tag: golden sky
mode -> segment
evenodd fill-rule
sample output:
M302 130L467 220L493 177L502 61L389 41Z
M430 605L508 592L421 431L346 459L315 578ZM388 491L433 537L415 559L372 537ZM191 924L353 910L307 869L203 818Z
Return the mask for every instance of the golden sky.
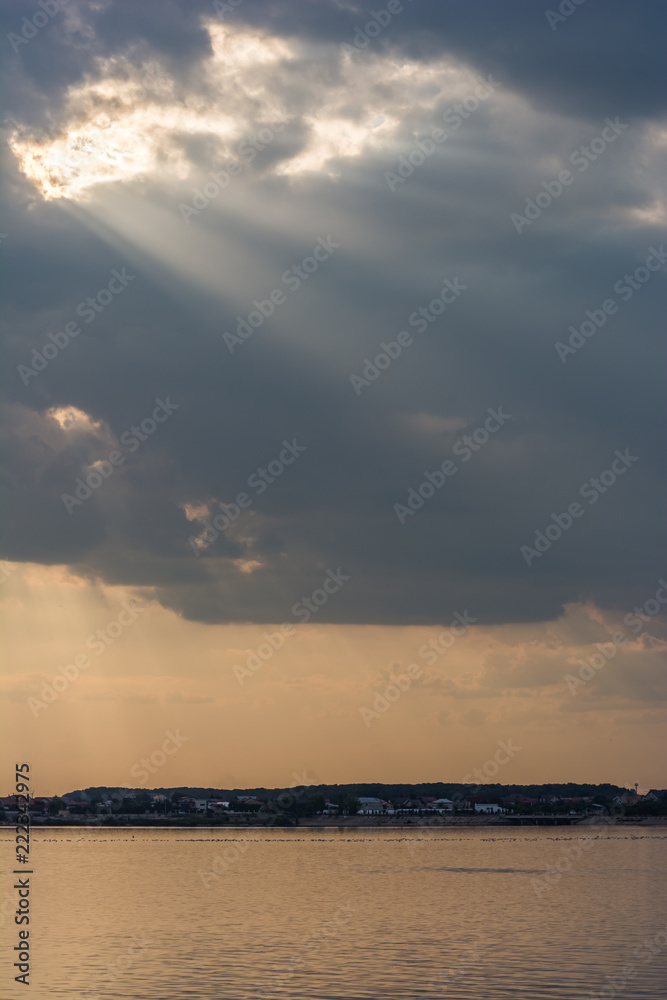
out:
M93 5L64 11L58 59L12 62L17 98L8 112L10 163L5 221L8 387L3 405L5 558L16 560L0 575L6 751L31 762L36 794L96 785L137 786L142 758L165 757L149 785L239 787L363 781L464 781L505 743L520 748L489 779L510 783L581 781L664 787L667 629L658 593L662 455L655 441L664 395L658 352L657 297L664 279L664 125L649 76L629 94L614 65L599 83L577 45L557 72L549 59L514 59L514 28L492 49L462 45L437 4L423 5L366 48L354 49L318 22L281 21L272 5L247 5L227 19L185 7L166 25L145 24L137 5ZM282 614L341 565L352 581L307 624L249 625ZM207 545L208 519L242 495L251 502ZM71 493L93 475L98 481L84 501ZM656 606L644 619L626 619L644 601ZM303 457L278 462L289 440ZM149 416L170 400L168 421ZM257 488L257 471L281 467ZM152 429L126 444L139 423Z
M188 622L153 601L150 592L103 586L72 577L64 568L26 565L15 568L1 586L4 635L5 752L31 762L35 794L53 794L91 785L138 786L136 765L162 746L167 730L183 738L181 745L143 786L279 787L299 783L371 781L458 781L493 757L500 740L522 749L496 775L500 782L605 781L648 788L664 783L664 712L651 708L651 685L657 682L654 665L665 644L643 631L632 638L592 680L571 694L565 679L624 623L590 608L572 605L560 621L544 625L458 628L458 637L447 631L442 654L422 648L441 634L441 628L299 625L276 652L240 683L234 671L277 629L269 626L209 625ZM91 661L49 704L42 700L45 685L83 654ZM371 715L377 693L384 695L393 675L403 679L410 664L418 665L409 687L375 716ZM108 646L94 634L119 619L127 623ZM653 633L661 623L657 618L646 626Z

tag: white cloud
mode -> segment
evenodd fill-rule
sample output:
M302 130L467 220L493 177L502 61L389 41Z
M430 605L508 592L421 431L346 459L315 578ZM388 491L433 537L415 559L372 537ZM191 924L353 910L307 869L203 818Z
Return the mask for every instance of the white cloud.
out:
M208 140L221 160L234 154L236 145L247 139L255 127L295 111L303 134L301 149L288 152L274 168L277 174L297 175L310 171L329 171L332 162L386 148L389 155L397 143L404 121L433 117L432 127L442 124L434 112L445 96L453 102L471 93L482 77L449 57L428 63L366 52L339 60L338 53L326 68L299 49L300 43L214 22L208 24L213 54L202 66L200 78L186 88L155 65L139 67L120 56L98 61L98 75L69 88L60 135L46 137L17 125L9 142L25 174L32 179L46 200L61 197L84 201L92 188L102 183L130 182L144 177L185 178L192 168L187 151L188 140ZM295 91L301 107L294 107ZM303 88L304 73L309 81Z

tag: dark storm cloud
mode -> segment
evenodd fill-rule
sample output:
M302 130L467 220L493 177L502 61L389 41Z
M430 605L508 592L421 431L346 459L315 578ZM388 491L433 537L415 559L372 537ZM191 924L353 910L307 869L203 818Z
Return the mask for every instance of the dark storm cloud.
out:
M78 570L111 582L155 587L162 604L200 621L291 621L293 605L320 587L328 569L351 577L311 618L317 622L432 623L466 609L483 624L554 618L565 603L588 597L605 606L631 607L660 577L658 300L665 287L663 270L623 303L611 287L660 245L660 230L650 217L657 185L642 160L651 138L642 120L660 110L653 46L663 8L588 2L553 33L536 4L413 4L373 44L375 53L390 45L419 61L449 52L503 81L500 92L528 101L520 113L482 107L459 133L392 193L382 175L439 122L446 96L433 112L418 106L402 120L401 145L334 162L338 179L312 174L292 184L265 169L306 146L310 132L301 117L322 83L312 64L299 90L290 67L281 66L275 90L293 96L294 123L188 227L177 212L198 181L126 185L139 217L149 203L165 223L161 242L192 268L181 273L120 241L106 242L62 201L43 202L13 166L3 219L5 267L5 559L71 563ZM148 51L164 56L164 67L198 90L208 86L202 64L211 47L197 17L210 5L143 5L76 8L92 32L67 35L55 21L19 53L40 113L59 112L59 88L94 70L93 55ZM338 46L366 16L334 4L297 6L247 1L228 16L328 50L320 74L338 80ZM509 220L577 148L598 135L606 117L628 115L629 128L520 235ZM137 278L26 386L16 370L77 312L75 308L123 266ZM340 247L231 355L220 336L281 284L281 276L330 234ZM124 463L70 514L62 500L95 459L102 459L168 395L179 408L134 451L121 447ZM185 505L228 503L245 489L253 503L197 557L188 540L204 526L185 517ZM620 304L617 313L563 365L553 346L611 296ZM357 397L349 377L405 328L415 341ZM519 550L576 500L585 514L528 567ZM436 296L445 277L468 287L423 334L406 325L409 315ZM457 474L402 523L395 510L448 457ZM578 491L626 449L640 458L592 505ZM259 496L247 481L295 438L306 450ZM511 416L468 461L452 449L500 407ZM58 427L46 411L73 405L101 424L73 434ZM218 146L196 138L183 146L202 176L219 165ZM52 64L30 64L27 55L53 33ZM206 290L203 273L218 266L220 290Z
M622 114L642 117L662 114L667 101L663 41L667 27L667 9L657 0L630 5L623 0L587 0L562 22L546 18L547 9L558 13L558 2L478 0L450 0L446 3L405 1L402 13L396 15L379 36L370 40L368 51L396 48L412 58L421 59L447 52L475 65L481 72L494 72L539 105L576 116L604 115L610 103ZM303 5L264 0L241 4L234 13L225 14L225 24L236 18L275 33L307 38L314 41L353 44L356 30L372 20L372 11L386 8L383 4L325 2Z
M545 11L558 11L558 3L539 5L532 0L499 3L495 0L448 0L447 4L407 0L379 36L369 41L368 52L392 48L419 60L448 52L486 72L494 72L537 104L575 116L604 115L611 103L619 114L644 117L663 113L667 95L663 45L667 23L667 12L661 0L648 0L632 5L622 0L587 0L553 29ZM356 28L363 28L382 5L342 3L337 0L320 0L315 4L295 4L282 0L246 0L233 10L217 12L210 0L147 0L134 4L108 3L92 4L72 0L24 45L14 45L20 55L8 61L13 75L19 67L29 81L53 100L58 89L75 82L94 67L96 57L131 53L136 61L153 56L162 59L172 73L195 73L198 65L210 52L210 42L202 22L211 18L224 25L245 25L321 47L354 43ZM0 11L0 32L5 39L10 32L21 35L24 17L30 18L41 8L30 0L9 0ZM9 100L24 103L26 96L19 87Z

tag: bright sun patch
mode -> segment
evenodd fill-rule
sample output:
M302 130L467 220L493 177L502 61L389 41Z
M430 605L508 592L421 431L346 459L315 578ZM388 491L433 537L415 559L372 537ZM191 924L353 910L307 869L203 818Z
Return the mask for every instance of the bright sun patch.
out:
M182 506L187 520L192 521L197 520L203 522L210 514L210 510L208 504L202 504L196 505L187 503Z
M101 427L101 423L92 420L88 414L81 410L73 406L65 407L53 408L47 411L47 415L58 423L61 428L66 431L96 431Z
M98 61L98 78L71 87L61 135L47 137L18 125L9 141L22 170L46 200L64 198L85 202L100 184L130 183L149 177L169 183L198 175L190 156L190 144L207 145L216 164L239 156L239 151L265 123L297 117L290 114L289 96L303 57L296 44L245 29L231 28L212 21L208 26L213 55L200 67L205 82L199 91L183 93L183 85L154 65L139 67L121 57ZM389 154L405 115L418 108L430 115L443 93L468 93L476 78L468 68L443 60L427 65L365 52L362 58L343 57L337 75L312 87L301 113L300 146L275 160L274 173L291 176L310 171L337 172L331 165L338 159L358 157L384 147ZM384 82L377 87L378 65ZM350 93L358 97L352 112Z

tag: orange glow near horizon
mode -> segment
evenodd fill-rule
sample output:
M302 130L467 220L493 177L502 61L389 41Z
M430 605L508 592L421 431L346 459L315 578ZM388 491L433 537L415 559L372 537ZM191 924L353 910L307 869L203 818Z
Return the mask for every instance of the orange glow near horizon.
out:
M160 746L168 730L185 736L181 749L151 777L150 787L188 785L226 788L290 786L294 774L305 775L304 783L457 781L492 757L499 739L522 748L494 779L500 782L592 781L647 787L664 785L663 760L655 748L665 714L623 696L617 673L604 674L573 697L563 677L593 650L601 629L613 629L613 616L574 604L558 622L537 625L473 626L431 664L418 650L438 636L441 628L344 625L303 625L256 671L239 681L234 672L277 626L253 625L207 625L186 621L157 604L150 590L106 586L79 578L63 567L17 566L2 583L5 667L1 693L10 710L5 738L13 754L31 759L36 794L54 794L94 785L139 787L131 769ZM618 670L641 672L652 649L665 643L644 633L626 647ZM423 672L386 710L374 700L414 662ZM83 653L90 661L49 705L41 700L45 688ZM375 707L376 717L361 714Z

